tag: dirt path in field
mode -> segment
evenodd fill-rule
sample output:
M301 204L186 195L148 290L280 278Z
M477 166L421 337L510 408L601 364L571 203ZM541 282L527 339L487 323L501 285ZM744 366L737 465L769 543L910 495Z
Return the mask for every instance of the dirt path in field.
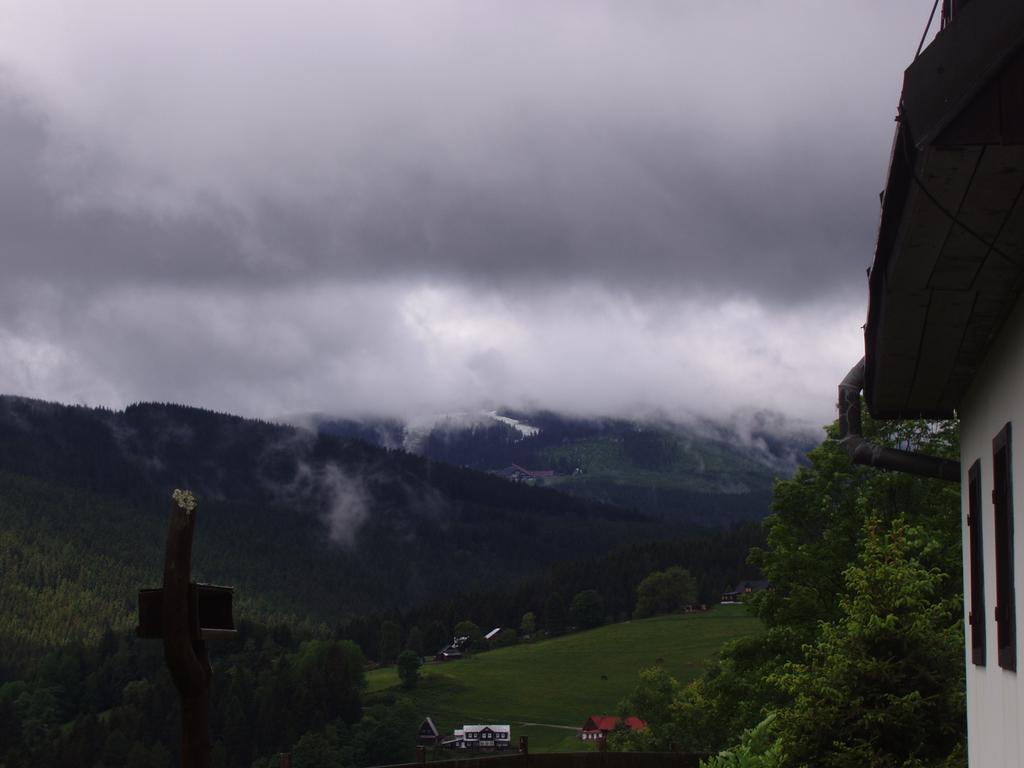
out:
M575 731L579 729L574 726L559 725L546 723L528 722L518 722L514 724L522 726L526 726L547 727L551 728Z

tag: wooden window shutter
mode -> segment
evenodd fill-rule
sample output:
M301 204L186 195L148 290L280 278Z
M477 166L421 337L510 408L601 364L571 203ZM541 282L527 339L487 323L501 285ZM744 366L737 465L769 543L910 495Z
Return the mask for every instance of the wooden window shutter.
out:
M1013 554L1014 543L1011 424L1007 423L993 441L993 489L992 494L995 522L996 586L996 608L999 666L1010 671L1016 671L1016 621Z
M981 476L980 461L975 461L968 471L968 512L967 519L969 538L968 544L970 565L969 576L969 614L968 618L971 630L971 651L973 664L981 666L986 665L986 615L984 585L984 560L983 549Z

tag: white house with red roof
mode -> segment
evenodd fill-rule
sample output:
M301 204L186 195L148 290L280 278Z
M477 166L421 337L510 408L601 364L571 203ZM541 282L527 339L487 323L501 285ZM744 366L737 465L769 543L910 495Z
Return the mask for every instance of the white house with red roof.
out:
M648 728L645 722L638 717L630 716L623 719L617 716L593 715L588 718L579 732L579 738L584 741L601 741L605 739L608 733L612 731L621 724L633 732Z

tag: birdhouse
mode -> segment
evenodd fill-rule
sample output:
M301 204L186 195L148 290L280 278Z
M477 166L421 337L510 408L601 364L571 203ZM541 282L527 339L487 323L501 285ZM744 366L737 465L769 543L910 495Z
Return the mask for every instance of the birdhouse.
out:
M233 588L229 587L198 583L190 583L188 611L190 616L191 635L195 639L233 639L237 634L233 616ZM162 617L163 603L163 588L153 588L139 590L139 621L136 631L137 637L149 639L163 639Z

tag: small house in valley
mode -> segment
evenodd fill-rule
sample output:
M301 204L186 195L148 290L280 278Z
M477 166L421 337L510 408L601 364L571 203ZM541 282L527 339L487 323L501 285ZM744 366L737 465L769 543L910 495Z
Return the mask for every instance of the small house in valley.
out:
M454 637L455 638L435 655L435 661L449 661L461 659L469 642L469 636Z
M593 715L588 718L578 733L580 739L584 741L603 741L609 732L622 725L632 731L644 730L647 726L645 722L638 717L630 716L623 719L617 716Z
M455 729L452 746L457 749L479 751L504 750L509 748L511 743L511 732L510 725L474 725L468 724L459 729Z
M517 464L513 464L498 471L495 474L506 479L517 482L528 482L533 483L538 480L542 480L553 477L555 473L553 470L529 470Z
M426 746L433 746L439 744L441 740L440 734L431 717L427 716L418 728L417 741L419 745Z
M738 603L757 593L770 588L769 582L765 580L746 580L739 582L733 589L723 593L721 601L724 604Z
M449 645L439 651L435 656L435 661L440 661L442 662L456 660L462 658L462 651Z

